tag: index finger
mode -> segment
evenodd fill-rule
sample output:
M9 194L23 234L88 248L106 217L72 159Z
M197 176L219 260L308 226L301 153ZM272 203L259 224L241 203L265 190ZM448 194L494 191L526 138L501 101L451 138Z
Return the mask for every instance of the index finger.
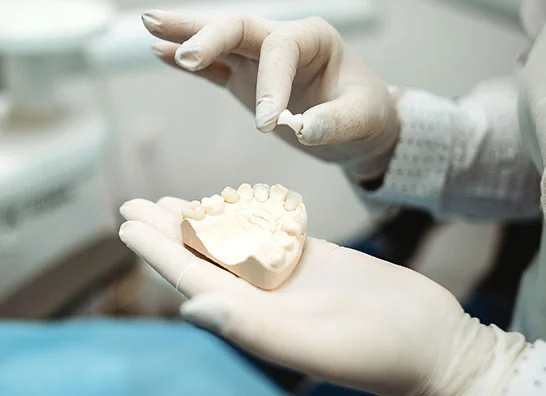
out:
M169 11L157 10L153 9L146 12L142 15L142 21L149 32L156 37L166 41L180 44L189 39L203 28L208 21L205 17L189 14L177 13Z
M287 24L285 28L271 33L264 41L262 46L258 73L256 97L256 127L263 132L271 132L277 125L278 115L288 106L294 80L299 69L306 69L306 75L315 76L324 65L329 61L333 45L332 41L331 28L324 21L314 18Z

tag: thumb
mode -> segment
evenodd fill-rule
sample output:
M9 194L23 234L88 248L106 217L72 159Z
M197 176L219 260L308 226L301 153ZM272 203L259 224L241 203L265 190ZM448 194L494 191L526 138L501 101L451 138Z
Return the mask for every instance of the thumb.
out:
M359 148L361 154L367 154L365 149L372 150L379 142L374 141L388 138L390 131L395 130L398 123L397 116L393 101L387 91L384 96L377 88L362 86L352 86L343 91L340 96L333 100L313 107L303 114L303 127L298 136L300 143L311 146L349 142L357 142L364 147Z

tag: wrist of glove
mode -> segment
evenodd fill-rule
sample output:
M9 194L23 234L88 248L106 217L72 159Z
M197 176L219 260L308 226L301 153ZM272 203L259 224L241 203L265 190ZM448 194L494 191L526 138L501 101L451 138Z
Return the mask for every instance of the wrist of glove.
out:
M408 396L442 396L451 395L470 396L501 395L504 390L511 380L516 368L525 354L531 347L520 333L507 333L495 326L487 326L480 324L478 320L465 315L450 335L441 343L441 347L438 351L437 359L429 375L418 388L411 392Z

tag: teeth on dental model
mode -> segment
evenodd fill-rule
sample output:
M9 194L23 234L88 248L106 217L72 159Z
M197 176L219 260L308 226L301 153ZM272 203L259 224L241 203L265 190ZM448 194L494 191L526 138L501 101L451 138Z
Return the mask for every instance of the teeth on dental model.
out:
M297 208L299 204L301 204L303 200L301 194L298 193L293 191L288 191L286 198L285 204L285 208L289 211L293 211Z
M219 215L223 213L225 209L225 203L224 199L220 196L215 194L211 198L206 197L202 199L202 205L206 212L206 214L215 215Z
M230 203L234 203L238 201L239 200L239 196L238 191L230 187L226 187L222 192L222 194L221 194L225 201L226 202Z
M270 200L277 203L281 203L285 201L288 191L284 186L278 184L271 186L270 193Z
M257 202L261 202L261 203L265 202L269 198L270 190L269 186L266 184L255 184L253 188L253 190L254 196Z
M206 214L205 210L199 201L193 201L188 203L182 207L182 214L183 218L187 218L196 220L200 220L204 219Z
M286 280L298 263L304 246L307 223L307 214L301 195L277 184L270 188L268 184L257 183L253 188L245 182L236 190L227 186L221 194L203 198L202 202L194 201L185 205L182 211L183 219L181 227L183 242L222 267L258 287L268 290L277 288Z
M241 184L237 191L241 199L246 202L250 202L253 198L253 192L252 188L249 184L245 183Z

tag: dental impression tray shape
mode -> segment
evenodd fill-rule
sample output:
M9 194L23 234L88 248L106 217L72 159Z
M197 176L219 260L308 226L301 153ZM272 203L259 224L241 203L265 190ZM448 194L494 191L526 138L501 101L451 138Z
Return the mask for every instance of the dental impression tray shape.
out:
M183 242L215 263L260 288L268 290L277 288L288 278L298 263L304 246L307 223L307 213L300 194L289 190L278 184L271 187L265 184L257 184L252 187L245 183L236 190L227 186L221 194L203 198L201 202L197 201L190 202L183 208L181 228Z

